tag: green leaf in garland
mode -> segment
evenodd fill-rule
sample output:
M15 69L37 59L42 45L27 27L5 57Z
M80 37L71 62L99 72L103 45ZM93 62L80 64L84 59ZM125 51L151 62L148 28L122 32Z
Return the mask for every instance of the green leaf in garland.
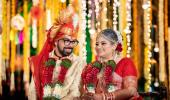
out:
M51 66L55 67L56 63L55 59L49 58L45 63L46 68L47 67Z
M88 85L87 83L87 87L94 87L94 84L93 83L89 83Z
M110 66L114 69L116 65L115 61L113 60L109 60L106 64L106 66Z
M52 96L50 100L59 100L61 99L54 97L56 96Z
M100 70L102 68L102 64L98 61L96 61L92 63L92 65Z
M61 100L53 96L48 96L50 97L44 97L43 100Z
M59 81L61 80L59 80L55 83L54 88L56 84L60 87L63 87L63 83L61 82Z
M67 68L70 68L72 64L71 60L67 59L62 59L62 61L60 65L61 66L63 66Z
M51 100L51 97L49 96L47 97L43 97L43 100Z

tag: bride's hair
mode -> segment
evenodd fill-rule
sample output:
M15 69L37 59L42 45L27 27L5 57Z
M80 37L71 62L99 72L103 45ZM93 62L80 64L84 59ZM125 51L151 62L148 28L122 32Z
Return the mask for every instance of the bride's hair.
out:
M105 29L101 31L97 37L97 38L101 36L105 38L111 42L113 43L117 43L118 41L118 37L116 31L115 31L111 29Z

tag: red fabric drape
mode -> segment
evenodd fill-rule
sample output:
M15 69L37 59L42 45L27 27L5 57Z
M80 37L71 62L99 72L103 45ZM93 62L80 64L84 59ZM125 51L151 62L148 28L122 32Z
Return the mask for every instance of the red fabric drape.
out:
M43 78L41 74L42 73L42 69L44 66L44 62L48 59L49 55L49 54L53 49L53 44L52 40L49 39L51 38L47 38L47 39L43 48L39 54L35 56L30 57L29 60L33 76L34 82L35 82L36 92L38 96L39 99L42 100L43 90L42 82L42 78Z

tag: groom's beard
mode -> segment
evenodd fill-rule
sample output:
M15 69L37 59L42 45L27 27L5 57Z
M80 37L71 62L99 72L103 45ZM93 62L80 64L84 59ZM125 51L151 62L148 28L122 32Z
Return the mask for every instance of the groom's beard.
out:
M73 48L69 47L64 47L62 50L58 45L57 47L59 52L62 56L63 57L68 56L73 52Z

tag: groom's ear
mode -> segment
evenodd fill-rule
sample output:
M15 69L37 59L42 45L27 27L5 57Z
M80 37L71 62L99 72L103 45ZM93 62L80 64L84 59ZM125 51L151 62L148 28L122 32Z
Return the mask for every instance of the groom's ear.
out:
M55 40L54 42L54 46L57 46L58 44L58 40Z
M57 46L57 42L53 43L56 45L54 46Z

